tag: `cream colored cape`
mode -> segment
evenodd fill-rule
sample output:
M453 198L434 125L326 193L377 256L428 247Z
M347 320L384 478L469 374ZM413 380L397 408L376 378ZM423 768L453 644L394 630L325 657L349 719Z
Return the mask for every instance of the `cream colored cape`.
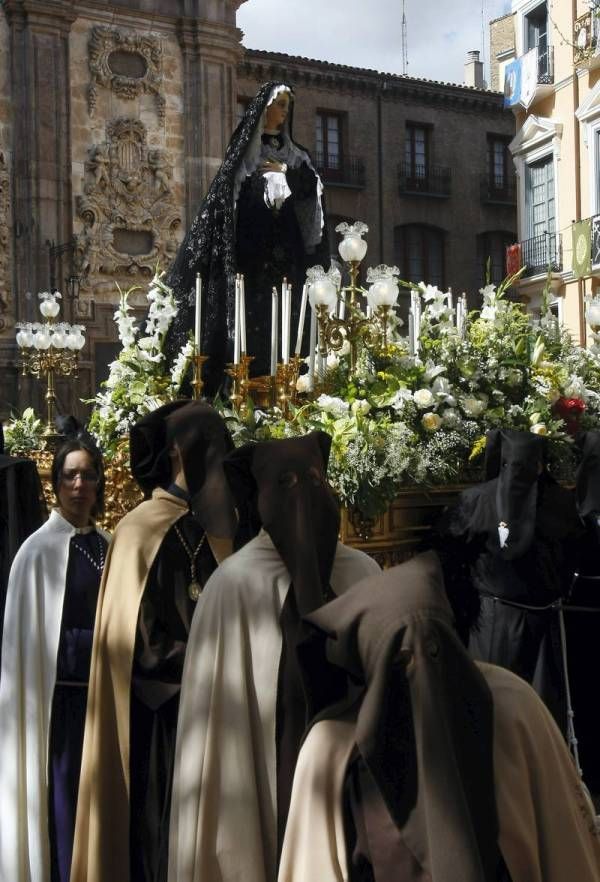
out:
M564 741L550 713L530 686L507 670L487 664L479 664L492 693L494 706L494 761L496 797L500 828L499 845L513 882L600 882L600 839L595 826L592 806L583 789ZM342 790L347 764L354 748L354 720L337 719L318 722L309 733L299 755L278 878L278 882L348 882L348 869L342 810Z
M178 727L171 816L168 882L276 882L276 763L275 728L278 673L282 644L279 620L291 579L269 536L263 532L220 566L205 586L192 623L184 668ZM367 555L338 543L330 586L337 595L364 577L380 572L377 564Z
M108 554L99 596L94 637L71 875L71 882L128 882L130 876L129 827L130 690L134 648L140 604L150 569L166 533L187 511L187 502L160 489L156 489L151 497L123 518L117 526Z
M8 582L0 676L0 882L50 882L50 851L48 809L48 761L51 709L56 677L57 659L71 539L77 531L57 510L53 510L48 520L22 544L13 562Z

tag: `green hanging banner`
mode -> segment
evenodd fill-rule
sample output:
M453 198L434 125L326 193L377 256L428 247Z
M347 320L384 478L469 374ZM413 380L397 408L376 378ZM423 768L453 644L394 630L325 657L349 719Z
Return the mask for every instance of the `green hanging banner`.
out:
M572 270L575 277L580 278L591 275L592 264L591 259L591 219L587 219L573 224L572 229Z

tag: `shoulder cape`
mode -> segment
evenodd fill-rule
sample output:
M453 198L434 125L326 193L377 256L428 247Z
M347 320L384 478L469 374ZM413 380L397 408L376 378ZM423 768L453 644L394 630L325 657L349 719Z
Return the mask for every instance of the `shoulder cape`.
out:
M50 849L48 827L48 780L47 775L50 723L70 542L76 529L54 510L46 523L23 543L14 560L9 577L2 650L2 665L0 673L0 801L2 817L0 825L0 879L12 882L50 882Z
M186 502L158 488L150 500L142 503L118 524L108 553L99 595L95 626L71 875L71 882L125 882L130 878L129 838L129 815L130 697L133 657L140 604L149 572L164 537L170 528L187 510Z
M218 568L206 585L192 623L184 669L179 715L170 829L169 882L272 882L276 875L277 841L276 768L276 715L278 671L282 648L279 618L290 584L290 577L270 538L262 533ZM369 556L339 544L330 583L338 595L362 578L380 570Z
M499 845L511 877L516 882L564 882L570 878L579 882L597 882L600 878L600 841L591 803L584 790L564 741L549 712L530 686L507 670L487 664L478 664L491 690L494 701L494 774L499 823ZM278 878L278 882L347 882L349 877L342 808L342 792L346 768L355 745L355 720L347 719L326 719L315 724L305 740L298 761Z

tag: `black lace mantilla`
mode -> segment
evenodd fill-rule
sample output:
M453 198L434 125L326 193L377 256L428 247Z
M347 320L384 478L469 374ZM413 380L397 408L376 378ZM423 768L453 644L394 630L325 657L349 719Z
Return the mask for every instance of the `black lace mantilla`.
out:
M179 309L165 340L164 350L169 368L188 337L194 321L196 272L201 272L203 288L203 311L202 352L210 357L204 373L206 395L214 395L222 384L224 364L232 359L232 343L234 328L235 277L237 270L234 192L236 173L242 162L274 88L281 83L267 82L261 86L231 138L222 163L167 275L166 282L173 288ZM317 253L311 263L322 262L322 255ZM265 328L269 326L270 314L264 317ZM251 287L246 281L247 305ZM289 131L291 136L291 104L290 111ZM308 153L301 145L296 146Z

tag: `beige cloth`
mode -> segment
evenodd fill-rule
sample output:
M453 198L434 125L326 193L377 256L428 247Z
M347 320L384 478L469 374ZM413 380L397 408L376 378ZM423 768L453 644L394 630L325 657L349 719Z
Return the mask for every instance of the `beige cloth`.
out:
M591 804L585 793L563 739L549 712L529 685L506 669L482 663L480 668L492 693L494 704L494 753L495 787L500 829L499 845L513 882L600 882L600 841ZM342 789L347 765L354 746L354 721L341 719L320 721L310 730L299 756L278 878L278 882L345 882L349 879L342 811Z
M140 604L150 569L164 537L172 525L187 512L187 502L157 488L151 498L126 515L117 526L108 553L99 595L94 636L71 875L71 882L128 882L130 875L129 836L130 689L134 648Z
M290 585L290 576L270 537L264 531L228 560L211 576L198 603L189 637L181 692L171 814L169 857L169 882L274 882L276 875L277 828L275 727L278 674L282 645L279 617ZM330 584L337 595L361 579L379 572L378 564L363 553L338 543Z

